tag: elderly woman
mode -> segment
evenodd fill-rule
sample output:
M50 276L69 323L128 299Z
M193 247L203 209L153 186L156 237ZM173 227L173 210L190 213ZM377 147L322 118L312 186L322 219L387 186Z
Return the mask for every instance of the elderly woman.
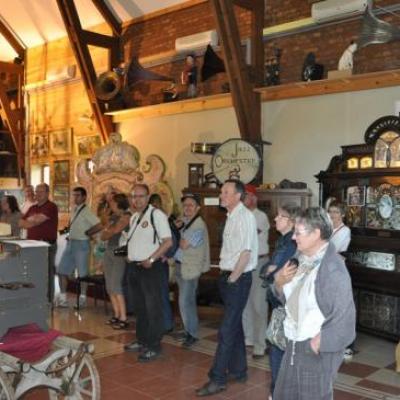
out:
M300 208L294 203L283 204L278 210L278 213L275 218L276 229L281 235L276 244L275 249L268 264L263 267L266 272L265 276L260 277L265 279L269 285L273 285L275 275L296 252L297 246L293 238L295 220L300 212ZM269 359L271 371L271 375L270 394L269 399L271 400L273 396L275 385L284 351L284 350L271 343L269 354ZM283 305L273 294L268 285L267 290L267 297L271 310Z
M11 195L6 195L1 198L1 213L0 222L8 224L11 226L11 235L18 237L20 236L20 230L19 223L21 215L17 201L15 197Z
M329 242L333 229L332 223L326 211L321 208L310 208L300 214L296 220L293 238L296 242L299 253L298 265L289 261L275 276L274 290L285 303L286 316L284 323L284 329L288 342L279 373L274 392L274 400L306 399L311 400L329 400L333 398L333 384L342 361L345 348L355 338L355 309L350 277L344 263L343 259Z
M121 234L129 225L131 214L129 210L129 200L125 194L118 193L113 195L109 201L109 206L112 213L105 228L101 234L101 240L108 241L103 261L106 286L107 291L110 297L114 313L114 316L105 323L111 325L115 329L126 329L128 326L125 301L123 293L122 284L125 268L125 257L114 256L114 249L119 247L119 241Z
M200 199L195 195L187 193L182 197L183 213L183 224L181 228L181 235L180 246L174 257L176 264L176 279L179 289L179 307L185 331L183 347L189 349L198 339L198 319L196 297L199 278L201 274L209 270L210 264L209 244L207 228L205 223L199 214L200 210Z
M328 213L332 221L333 227L333 232L330 241L335 247L337 252L340 253L346 251L349 245L351 238L351 232L349 227L344 224L345 210L344 204L336 201L334 201L329 204L328 209Z

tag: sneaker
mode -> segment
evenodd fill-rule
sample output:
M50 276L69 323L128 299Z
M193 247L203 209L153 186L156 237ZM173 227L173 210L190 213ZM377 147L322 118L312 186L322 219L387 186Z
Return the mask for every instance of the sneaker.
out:
M354 352L351 348L347 348L344 353L344 361L346 362L350 362L352 360L354 353Z
M182 347L188 349L190 349L198 340L198 339L194 337L189 334L187 334L187 336L183 343L182 342Z

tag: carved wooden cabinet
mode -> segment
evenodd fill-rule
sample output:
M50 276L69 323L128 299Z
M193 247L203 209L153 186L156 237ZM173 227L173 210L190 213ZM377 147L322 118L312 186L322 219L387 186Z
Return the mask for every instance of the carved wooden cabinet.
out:
M357 329L398 341L400 337L400 169L378 159L381 155L373 144L342 146L342 154L333 158L327 170L319 173L316 177L320 183L320 196L323 205L330 196L346 204L346 223L351 227L352 237L349 249L346 255L346 263L351 274L357 310Z

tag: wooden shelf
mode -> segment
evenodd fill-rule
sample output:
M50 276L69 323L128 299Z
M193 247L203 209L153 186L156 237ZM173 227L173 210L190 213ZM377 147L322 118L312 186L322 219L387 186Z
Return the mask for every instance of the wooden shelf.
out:
M206 110L232 107L232 102L230 93L221 94L179 101L148 106L116 111L108 112L105 114L113 116L113 122L117 123L134 118L144 118L155 117L178 114L202 111Z
M348 92L366 90L400 85L400 69L394 70L355 75L349 77L337 79L329 79L307 82L299 82L276 86L254 89L261 94L263 101L273 101L293 98L314 96L321 95Z
M260 93L263 102L295 98L356 91L367 90L400 85L400 69L394 70L356 75L345 78L337 79L330 79L308 82L299 82L271 87L258 88L254 90ZM230 93L221 94L173 102L109 112L105 114L113 116L113 122L117 123L136 118L147 118L186 113L231 107L232 101Z

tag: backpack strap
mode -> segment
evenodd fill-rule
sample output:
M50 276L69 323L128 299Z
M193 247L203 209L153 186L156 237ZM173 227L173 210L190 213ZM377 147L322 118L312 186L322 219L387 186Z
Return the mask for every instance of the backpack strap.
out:
M157 239L160 244L160 241L158 233L154 223L154 215L153 215L155 210L157 209L153 208L150 215L150 222L153 228L154 233L153 238L153 244L157 243L156 242Z

